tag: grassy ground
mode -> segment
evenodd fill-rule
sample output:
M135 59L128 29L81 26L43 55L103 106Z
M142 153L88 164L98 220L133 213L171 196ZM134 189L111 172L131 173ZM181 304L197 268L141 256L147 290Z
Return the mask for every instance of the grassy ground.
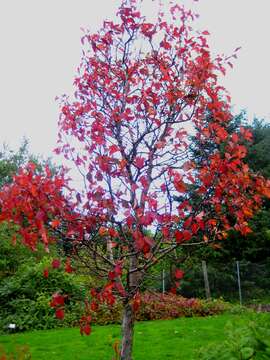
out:
M168 359L181 360L195 359L196 350L211 343L220 342L224 341L224 328L226 323L231 320L236 323L248 321L246 316L221 315L205 318L182 318L174 320L164 320L143 322L137 323L135 329L134 360L164 360ZM80 336L78 329L65 329L45 331L36 331L26 333L0 336L0 344L7 350L11 350L18 346L27 344L29 347L34 360L57 360L90 360L111 360L114 354L113 349L113 345L120 337L120 326L95 326L90 337Z

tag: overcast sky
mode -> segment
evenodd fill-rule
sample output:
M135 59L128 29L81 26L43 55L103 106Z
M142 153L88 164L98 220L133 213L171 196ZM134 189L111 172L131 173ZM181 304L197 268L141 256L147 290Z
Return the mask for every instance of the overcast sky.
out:
M80 38L82 34L80 27L86 27L95 30L105 18L111 18L120 2L116 0L0 0L0 86L1 116L0 144L7 142L11 147L16 148L24 135L29 138L32 152L47 155L51 154L56 142L58 111L55 97L64 93L71 94L73 78L80 60L81 51ZM247 108L250 119L255 115L270 120L269 88L270 80L270 23L269 19L270 7L270 0L201 0L195 5L200 15L198 26L203 30L207 29L211 32L210 43L213 52L230 54L237 46L243 46L234 68L227 75L224 84L231 94L236 111ZM148 12L151 12L152 0L144 0Z

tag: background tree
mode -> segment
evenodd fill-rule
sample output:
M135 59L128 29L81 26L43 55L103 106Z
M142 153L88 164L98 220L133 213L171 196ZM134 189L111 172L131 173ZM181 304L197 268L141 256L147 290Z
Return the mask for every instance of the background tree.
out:
M270 178L270 124L264 120L260 120L255 118L251 126L249 126L253 136L253 141L248 147L248 152L246 160L249 165L253 171L258 172L267 178Z
M30 160L29 156L28 147L28 143L27 139L23 139L21 146L17 152L10 150L8 146L4 144L0 152L0 186L1 188L4 184L12 182L12 178L17 172L19 168L25 164Z
M34 250L40 238L47 248L59 235L72 245L72 256L78 259L82 266L100 278L104 285L101 289L92 289L90 300L86 298L86 314L81 319L81 333L90 334L91 311L95 310L101 301L112 305L118 298L123 304L123 309L121 359L132 359L134 312L139 305L139 291L146 273L158 262L179 246L187 246L202 232L206 238L223 238L232 227L244 234L250 233L247 220L260 206L264 195L269 195L268 183L261 177L253 176L243 161L247 150L238 141L251 137L249 131L243 129L240 135L227 133L227 125L232 119L227 95L217 82L218 74L223 73L229 58L211 58L206 38L208 31L198 32L192 30L191 23L195 16L192 12L177 4L172 4L167 15L161 6L156 23L149 23L139 11L139 0L122 1L117 13L119 22L105 21L102 28L95 34L85 33L82 39L84 50L78 74L75 80L75 99L70 101L65 95L62 99L59 126L59 146L57 151L74 162L83 178L83 190L77 191L69 189L65 173L53 175L47 167L40 173L31 163L15 177L11 186L6 186L0 195L1 203L1 219L17 224L24 243ZM223 153L217 148L206 162L197 164L190 157L191 144L188 137L189 130L201 141L217 143L227 140ZM63 319L65 296L59 293L54 295L52 305L56 310L56 315ZM194 193L201 199L196 203L190 198L188 189L191 183L195 185ZM185 194L180 204L174 201L176 194ZM184 274L177 268L174 276L179 280ZM65 266L69 272L74 269L69 261ZM212 121L207 121L210 112Z
M268 231L269 227L268 214L269 201L265 199L261 211L255 214L249 221L251 231L246 238L239 232L230 230L229 236L232 241L225 240L214 244L214 248L219 249L219 251L212 251L210 247L197 249L191 248L189 252L195 256L195 252L202 259L223 261L226 262L230 259L259 261L267 258L269 255L267 251L269 238ZM245 113L241 111L226 127L226 131L231 135L241 138L241 131L247 128L250 132L250 142L242 138L242 143L246 148L246 156L245 161L252 171L268 178L269 162L267 150L270 145L269 131L269 125L262 121L255 119L251 125L247 122ZM218 143L214 143L210 138L206 141L196 138L196 136L191 136L191 155L194 162L201 166L209 161L214 152L218 150L224 156L228 140L227 138ZM200 201L200 196L197 196L195 184L189 186L190 197L195 203ZM210 113L207 120L209 124L213 121ZM178 196L175 200L183 201L183 196ZM255 250L258 249L258 258ZM202 240L198 237L198 241Z
M217 297L222 296L229 300L233 300L237 295L235 284L234 275L235 261L241 261L242 269L241 268L242 283L244 295L244 301L248 303L256 299L264 302L268 292L268 274L267 269L269 266L269 240L270 242L269 231L269 199L264 199L262 209L251 217L253 218L248 221L251 232L245 236L233 229L228 232L226 239L215 239L210 245L206 243L202 246L198 247L195 245L179 249L173 258L167 262L165 268L168 269L177 261L185 260L182 266L186 271L186 276L179 291L182 295L196 297L204 296L204 285L202 275L201 260L207 261L208 274L212 291L212 296ZM262 174L267 178L267 174L269 162L267 150L270 144L269 131L269 124L261 120L255 119L252 124L248 123L246 112L242 112L233 118L227 129L228 133L232 135L235 131L239 136L241 127L248 128L252 135L252 141L244 141L247 151L247 155L245 161L250 168L255 173ZM219 144L215 144L211 141L203 143L194 137L191 137L192 145L192 155L195 162L201 163L210 157L217 148L223 153L226 145L226 139ZM191 186L189 190L194 201L198 201L194 195L192 195L193 187ZM198 243L202 240L203 235L197 238ZM181 195L177 200L182 201ZM170 277L168 273L167 279L170 281ZM223 274L226 273L227 277Z

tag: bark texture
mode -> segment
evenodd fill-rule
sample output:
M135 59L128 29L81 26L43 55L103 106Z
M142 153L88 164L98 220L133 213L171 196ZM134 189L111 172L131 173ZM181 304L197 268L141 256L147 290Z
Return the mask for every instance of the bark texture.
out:
M131 304L127 303L124 308L123 312L122 329L122 337L121 356L121 360L132 360L133 335L134 331L134 312Z

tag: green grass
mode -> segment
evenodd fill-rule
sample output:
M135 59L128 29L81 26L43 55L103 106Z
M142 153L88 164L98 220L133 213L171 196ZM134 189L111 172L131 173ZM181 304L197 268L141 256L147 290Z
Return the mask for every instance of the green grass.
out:
M165 359L184 360L195 359L195 353L200 347L208 345L211 343L220 343L225 339L224 328L227 322L231 320L236 323L249 321L247 316L223 315L205 318L182 318L174 320L163 320L143 322L136 323L135 331L134 350L134 360L167 360ZM109 326L94 326L92 333L89 337L79 335L78 329L62 329L46 331L36 331L19 334L7 335L0 336L0 343L6 350L10 351L17 346L28 345L32 354L34 360L59 360L63 359L68 360L111 360L114 354L112 346L120 337L120 327L116 325Z

